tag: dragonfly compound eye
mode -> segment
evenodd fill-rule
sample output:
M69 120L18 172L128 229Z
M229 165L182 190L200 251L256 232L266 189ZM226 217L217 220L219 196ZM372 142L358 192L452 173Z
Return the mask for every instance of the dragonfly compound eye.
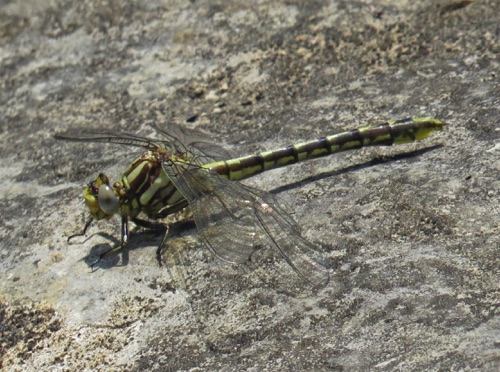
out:
M117 211L119 206L119 202L113 190L109 185L104 184L99 187L98 196L98 201L100 209L105 213L109 215L113 214Z

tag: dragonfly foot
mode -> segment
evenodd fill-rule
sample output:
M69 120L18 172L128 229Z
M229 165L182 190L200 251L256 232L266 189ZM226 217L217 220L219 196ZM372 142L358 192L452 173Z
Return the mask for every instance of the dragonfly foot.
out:
M99 257L92 262L89 264L91 265L89 265L92 270L92 272L96 271L94 269L96 264L101 261L101 260L103 256L104 255L99 255Z
M158 247L157 251L156 249L156 257L158 264L161 269L162 265L162 252L161 247Z
M94 268L104 257L113 252L117 252L121 250L123 247L123 245L121 245L114 248L110 248L99 254L95 260L88 264L89 266L92 270L93 273L94 269ZM86 255L82 260L86 260L90 258L90 255Z

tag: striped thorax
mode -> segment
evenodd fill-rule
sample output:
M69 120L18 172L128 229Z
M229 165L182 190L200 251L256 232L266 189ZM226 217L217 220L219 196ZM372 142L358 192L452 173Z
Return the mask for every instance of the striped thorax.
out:
M162 162L166 161L171 158L165 151L145 151L142 155L135 159L123 174L120 180L111 185L108 177L102 173L92 182L83 189L84 198L93 218L98 220L111 218L113 214L117 213L132 219L136 217L142 212L152 219L158 218L158 213L166 207L174 205L183 199L182 195L176 188L162 168ZM181 157L177 156L175 161L181 161Z

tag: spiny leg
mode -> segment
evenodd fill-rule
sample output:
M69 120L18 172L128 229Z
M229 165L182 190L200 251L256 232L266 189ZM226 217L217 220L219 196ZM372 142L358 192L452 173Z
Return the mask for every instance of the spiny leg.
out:
M103 258L107 255L111 253L119 252L121 250L128 244L128 237L129 233L128 226L128 219L126 216L122 216L121 229L121 241L119 245L115 247L109 249L99 254L98 258L90 264L91 269L92 268Z
M161 258L162 251L162 247L166 241L169 235L170 230L168 225L161 224L135 218L133 221L138 226L162 233L163 237L156 251L156 256L159 266L162 267Z
M77 233L72 235L67 238L67 242L69 242L72 238L80 236L85 236L87 230L91 224L94 219L92 218L90 218L85 224L85 225L81 233Z
M165 232L161 241L157 248L156 253L156 258L160 268L161 266L162 268L162 261L161 263L162 255L162 248L167 240L169 236L170 229L168 225L165 229Z
M162 209L154 218L157 219L161 219L166 217L171 214L173 214L179 211L188 206L188 201L184 199L175 204Z
M164 235L160 244L157 249L156 254L157 259L160 267L162 266L161 261L161 249L168 237L169 228L162 224L152 222L135 218L131 220L138 226L162 233ZM106 256L111 253L116 253L122 250L128 243L129 230L128 229L128 218L124 216L122 218L122 230L121 241L119 245L115 247L109 249L99 254L98 258L90 264L90 267L94 267L98 262Z

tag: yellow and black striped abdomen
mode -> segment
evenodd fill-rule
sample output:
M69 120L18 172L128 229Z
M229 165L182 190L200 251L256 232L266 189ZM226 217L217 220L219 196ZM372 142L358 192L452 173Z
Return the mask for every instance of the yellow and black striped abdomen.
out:
M395 144L400 144L424 139L436 130L443 130L444 124L435 118L414 118L390 122L376 126L371 126L345 132L293 145L277 150L260 153L235 159L208 164L204 166L232 180L241 180L262 172L306 160L325 156L335 153L359 148L367 146L389 146Z

